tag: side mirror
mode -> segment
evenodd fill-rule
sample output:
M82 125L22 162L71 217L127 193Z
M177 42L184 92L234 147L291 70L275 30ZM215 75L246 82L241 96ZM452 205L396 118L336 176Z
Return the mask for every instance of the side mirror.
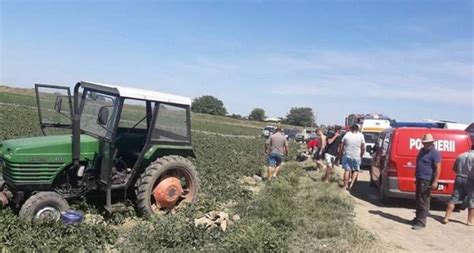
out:
M61 112L62 108L62 97L58 96L59 97L56 97L55 105L54 106L54 110L59 113Z
M372 154L377 152L378 148L377 146L372 146L374 147L371 147L369 152Z
M371 155L373 152L373 147L371 146L366 146L366 152L370 153Z
M95 92L90 92L89 95L90 99L93 100L97 100L98 98L98 94Z
M97 121L98 124L103 126L107 125L109 115L109 111L108 107L104 106L99 109L99 111Z

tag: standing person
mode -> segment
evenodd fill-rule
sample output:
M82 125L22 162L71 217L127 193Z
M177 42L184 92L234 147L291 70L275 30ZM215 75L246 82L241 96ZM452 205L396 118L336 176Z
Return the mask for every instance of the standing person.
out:
M431 190L438 188L438 182L441 170L441 157L439 151L434 148L434 140L432 134L425 134L422 139L423 148L420 151L417 157L416 166L416 216L412 221L413 224L412 229L419 230L426 227L426 219L429 213L430 206Z
M317 156L319 159L322 158L325 147L326 149L327 143L327 136L322 132L321 128L318 128L317 131L317 135L319 136L320 142L319 148L318 152L319 152Z
M468 207L468 215L467 226L474 226L474 144L472 144L470 151L459 155L454 164L453 169L457 175L455 182L454 191L452 195L451 199L448 204L445 217L442 223L447 225L454 209L455 205L461 203L465 200Z
M325 152L324 153L324 157L326 165L326 172L323 178L324 183L325 182L329 182L329 179L333 170L337 157L339 153L339 148L341 141L342 137L340 133L341 129L341 128L336 127L335 132L333 136L329 138L330 135L328 135L327 143Z
M265 147L265 152L268 156L267 163L268 163L267 172L268 179L271 179L273 177L277 177L281 164L283 160L283 156L288 154L288 142L283 133L281 128L277 127L274 134L273 134L267 139Z
M359 127L357 124L353 124L350 129L351 131L345 134L341 141L341 152L343 153L342 164L344 171L344 188L348 190L352 188L357 179L360 168L362 157L365 151L365 143L363 134L359 132ZM350 187L349 184L349 179L352 172L352 177Z

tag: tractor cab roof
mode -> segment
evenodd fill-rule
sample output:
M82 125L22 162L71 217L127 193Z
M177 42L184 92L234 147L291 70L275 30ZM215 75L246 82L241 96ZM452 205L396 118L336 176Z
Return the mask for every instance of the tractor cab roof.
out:
M125 87L109 84L96 83L96 82L81 81L81 87L101 91L112 94L122 97L143 100L148 100L162 102L170 103L189 106L191 105L191 100L190 98L174 95L148 90Z

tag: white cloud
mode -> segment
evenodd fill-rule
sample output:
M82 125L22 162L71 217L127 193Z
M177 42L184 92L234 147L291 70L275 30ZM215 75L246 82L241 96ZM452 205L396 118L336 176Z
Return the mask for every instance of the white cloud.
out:
M377 50L365 52L318 52L302 57L291 57L271 58L275 68L287 68L283 70L288 74L294 73L294 78L285 82L280 81L274 94L285 95L322 95L372 97L429 101L441 103L471 104L473 99L471 92L473 85L473 60L470 54L472 44L461 44L457 45L448 45L431 48L419 47L403 50ZM331 93L336 88L345 92ZM301 72L306 72L306 76L297 76ZM461 51L464 55L460 56Z

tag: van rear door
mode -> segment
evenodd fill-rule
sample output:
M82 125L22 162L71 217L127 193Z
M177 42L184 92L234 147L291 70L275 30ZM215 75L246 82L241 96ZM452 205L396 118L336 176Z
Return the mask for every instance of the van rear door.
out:
M376 184L380 184L380 176L387 176L387 160L389 156L390 152L390 148L392 135L393 131L390 130L382 132L377 140L376 146L377 146L373 159L374 159L372 163L371 170L371 175L372 181Z
M441 164L440 185L433 193L440 194L452 194L455 175L453 168L454 162L458 155L470 149L470 143L468 135L464 132L438 129L406 128L407 129L399 129L397 150L392 161L397 169L397 173L399 184L399 190L406 192L414 192L416 188L415 183L416 157L423 146L421 140L422 136L427 133L431 133L436 141L434 144L436 149L440 151L442 160Z

